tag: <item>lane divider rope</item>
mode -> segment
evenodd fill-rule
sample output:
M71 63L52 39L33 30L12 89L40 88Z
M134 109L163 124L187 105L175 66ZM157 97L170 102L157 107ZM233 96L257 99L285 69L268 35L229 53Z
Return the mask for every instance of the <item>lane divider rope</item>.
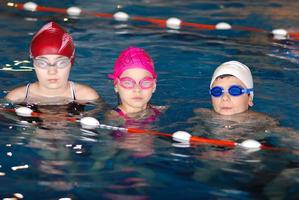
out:
M113 14L111 13L100 13L86 10L82 10L81 8L73 6L68 8L61 8L41 6L33 2L22 3L18 3L8 2L6 6L33 12L51 12L65 14L71 17L77 17L87 15L96 17L109 19L113 19L124 22L129 20L146 22L154 24L162 28L176 29L180 29L183 27L187 27L196 29L201 30L235 30L262 33L272 35L274 39L279 40L285 40L287 39L292 40L299 41L299 33L295 32L288 32L287 30L280 28L275 29L270 32L266 30L252 27L238 26L232 25L228 23L224 22L220 22L214 25L210 24L205 24L189 22L183 21L177 17L173 17L166 19L160 19L148 17L140 16L131 16L124 12L120 11Z
M177 131L172 134L160 132L158 131L141 129L137 128L129 128L113 126L100 123L96 118L92 117L84 117L80 119L72 117L65 116L65 119L71 122L79 122L83 129L92 130L99 128L104 129L119 131L125 132L133 134L146 134L159 136L171 138L178 142L196 144L203 144L221 147L226 147L230 148L239 147L247 149L256 151L261 149L268 150L283 151L287 149L273 147L262 144L256 140L250 139L244 141L240 143L234 141L228 140L212 139L198 136L194 136L187 132L183 131ZM41 117L41 116L45 117L48 115L38 112L33 112L30 108L26 107L20 107L15 109L13 108L1 108L1 110L12 113L14 113L19 116L24 117Z

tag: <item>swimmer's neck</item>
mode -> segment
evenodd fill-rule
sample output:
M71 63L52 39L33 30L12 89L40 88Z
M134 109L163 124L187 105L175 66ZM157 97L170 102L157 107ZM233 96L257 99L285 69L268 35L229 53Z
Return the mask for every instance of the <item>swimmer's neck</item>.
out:
M126 113L124 114L136 113L146 110L146 108L149 106L145 105L141 107L135 107L127 106L123 104L121 104L117 107L122 110L122 112Z
M58 88L48 88L43 86L38 82L34 83L35 86L39 96L50 97L68 97L70 94L70 86L69 82L65 83L67 84L63 86Z

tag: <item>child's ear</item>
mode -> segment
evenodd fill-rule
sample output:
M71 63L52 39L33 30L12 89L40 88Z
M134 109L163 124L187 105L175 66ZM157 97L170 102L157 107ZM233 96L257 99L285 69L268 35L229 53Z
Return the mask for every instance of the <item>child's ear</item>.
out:
M153 88L152 93L154 93L156 89L156 85L157 86L155 81Z
M254 104L253 101L253 98L251 94L249 97L248 104L251 108Z
M115 93L118 93L118 87L116 86L114 86L114 89Z

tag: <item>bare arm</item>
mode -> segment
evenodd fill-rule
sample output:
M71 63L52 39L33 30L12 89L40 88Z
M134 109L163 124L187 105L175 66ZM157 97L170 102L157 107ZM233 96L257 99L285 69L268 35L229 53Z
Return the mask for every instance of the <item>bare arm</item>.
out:
M96 91L92 88L86 85L80 84L76 84L75 89L76 94L74 95L76 95L76 99L79 101L94 101L99 99L100 97Z
M27 86L23 86L16 88L10 91L5 97L6 100L13 102L21 102L25 99L26 87Z

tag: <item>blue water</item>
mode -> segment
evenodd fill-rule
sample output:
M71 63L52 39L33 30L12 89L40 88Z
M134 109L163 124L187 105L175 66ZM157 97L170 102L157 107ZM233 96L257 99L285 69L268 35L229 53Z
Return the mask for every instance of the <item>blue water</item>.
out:
M118 103L111 82L106 76L111 73L114 61L121 50L131 45L143 47L153 56L158 74L158 88L151 101L154 105L163 105L169 107L160 117L158 121L145 127L171 133L177 130L186 130L198 135L206 135L213 138L243 140L247 138L254 139L279 147L289 147L293 152L256 151L251 153L240 149L231 149L203 146L179 147L168 138L146 135L124 135L116 139L109 130L98 130L94 132L81 131L79 124L50 120L51 128L41 127L22 123L15 117L4 114L0 121L0 198L13 197L19 192L26 199L158 199L299 199L299 172L298 141L299 117L298 110L299 78L299 41L274 41L269 34L241 31L205 31L186 29L173 31L142 22L120 22L88 16L63 21L66 16L59 14L21 11L6 7L5 0L0 7L0 65L2 69L8 66L22 71L0 70L2 103L5 104L4 95L13 87L26 84L35 80L35 76L28 58L28 46L34 32L51 19L64 26L74 38L77 56L70 78L75 81L90 85L96 89L106 103L113 107ZM84 9L99 12L113 13L119 9L130 14L165 19L169 17L178 17L185 21L199 23L213 24L224 21L234 25L260 28L270 32L275 28L295 29L298 33L299 2L266 1L260 2L224 1L163 1L159 0L137 1L79 1L34 1L43 6L66 8L70 6L78 6ZM203 117L196 112L197 108L211 109L208 93L209 82L214 68L223 62L235 59L247 64L252 70L255 87L254 111L266 114L279 121L281 129L268 133L272 125L259 125L267 120L257 120L251 123L245 118L236 124L226 119L212 119L210 115ZM99 111L95 115L100 121L104 121L103 112ZM225 127L227 122L235 125L232 131ZM15 170L11 167L28 165L28 168ZM17 61L24 61L20 65Z

